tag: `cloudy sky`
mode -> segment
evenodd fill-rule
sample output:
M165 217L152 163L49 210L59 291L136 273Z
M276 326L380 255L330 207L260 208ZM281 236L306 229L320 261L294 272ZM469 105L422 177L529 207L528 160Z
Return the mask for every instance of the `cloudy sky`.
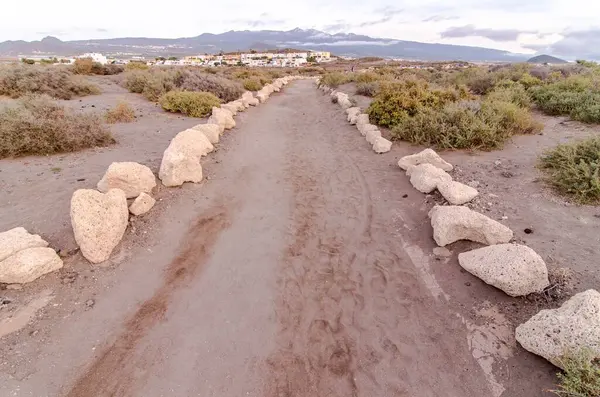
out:
M179 0L169 9L169 2L152 0L104 0L92 3L75 0L30 0L26 1L7 1L2 6L2 23L0 27L0 40L38 40L47 35L57 36L61 40L137 36L171 38L194 36L204 32L219 33L230 30L258 30L262 29L289 30L297 27L323 30L330 33L345 32L405 40L479 46L524 53L545 52L567 57L596 57L600 47L600 1L588 0L458 0L450 1L428 0L327 0L307 0L299 2L286 2L278 0L222 0L209 2L205 0Z

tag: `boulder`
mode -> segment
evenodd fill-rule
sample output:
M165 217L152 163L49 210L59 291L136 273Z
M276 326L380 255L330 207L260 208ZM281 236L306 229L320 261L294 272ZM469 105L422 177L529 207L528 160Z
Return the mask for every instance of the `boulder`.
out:
M353 105L353 104L348 97L343 97L338 99L338 103L342 108L347 109L352 107Z
M52 248L42 247L35 247L22 250L7 258L0 262L0 283L15 284L22 284L32 282L43 275L59 269L63 267L63 261Z
M351 125L355 125L357 122L358 118L360 114L361 113L357 113L355 114L349 114L348 117L348 121L349 121Z
M72 195L70 215L75 238L84 257L93 263L99 263L108 259L113 250L121 240L127 227L129 215L125 193L119 189L112 189L105 193L89 189L79 189Z
M472 274L509 295L515 297L543 291L549 284L547 267L543 259L532 249L524 245L512 244L498 244L458 254L459 265Z
M237 111L237 106L234 104L228 103L220 105L222 109L225 109L232 113L232 117L233 116L237 115L238 109Z
M256 96L256 99L258 99L260 103L264 103L269 97L269 95L263 92L258 92Z
M381 137L381 133L379 129L374 129L368 131L365 136L368 143L372 145L375 143L376 139Z
M238 112L243 112L246 108L246 107L241 99L238 99L238 100L230 102L229 104L234 105L236 108Z
M564 369L561 359L565 354L580 355L587 352L591 359L600 357L600 293L595 290L587 290L573 296L559 308L542 310L525 323L520 325L516 329L516 339L526 350L543 357L555 365Z
M202 133L203 133L211 144L215 144L219 142L220 134L223 132L221 128L218 124L200 124L191 128L193 129Z
M406 173L410 178L411 184L418 190L423 193L430 193L435 190L440 183L452 181L452 177L447 173L439 168L427 163L414 166L408 168Z
M446 181L438 184L437 189L448 202L453 205L461 205L466 203L474 199L478 195L478 191L474 188L456 181Z
M203 179L202 168L200 162L201 157L211 152L214 148L206 136L200 131L193 129L189 129L179 133L171 142L169 146L164 153L159 173L159 177L165 186L169 187L182 185L185 182L191 182L198 183Z
M236 123L233 117L233 113L225 108L212 107L212 114L208 120L206 124L217 124L221 126L223 130L227 129L231 129L235 127Z
M97 189L101 192L105 193L112 189L119 189L123 190L128 198L132 198L137 197L141 192L150 193L156 185L156 179L151 169L144 165L134 162L113 162L108 168L104 175L97 185Z
M136 198L129 208L129 212L136 216L142 215L150 210L156 204L156 200L149 195L144 193L142 193Z
M345 111L348 116L350 116L352 114L356 114L356 115L360 114L360 108L358 107L351 107L345 110Z
M378 127L372 124L365 123L359 124L357 122L357 127L362 136L366 136L367 132L371 131L378 130Z
M369 118L367 114L362 113L357 116L355 123L357 126L357 127L363 124L370 124L369 122ZM359 129L360 131L360 128Z
M1 261L20 251L30 248L41 247L47 247L48 243L42 239L39 235L34 235L27 232L27 230L21 227L17 227L4 232L0 233L0 261Z
M256 97L255 99L252 93L253 92L247 91L242 95L241 100L243 105L247 108L251 106L256 106L257 102Z
M449 163L445 161L433 150L428 148L418 153L411 155L402 157L398 162L399 167L406 170L411 166L422 164L426 163L431 164L447 172L452 170L453 166Z
M391 150L392 142L382 137L376 137L372 148L376 153L380 154L388 152Z
M513 233L509 228L494 220L484 215L462 206L435 206L429 213L433 230L433 235L434 239L439 246L445 246L459 240L468 240L477 242L488 245L508 243L513 238Z

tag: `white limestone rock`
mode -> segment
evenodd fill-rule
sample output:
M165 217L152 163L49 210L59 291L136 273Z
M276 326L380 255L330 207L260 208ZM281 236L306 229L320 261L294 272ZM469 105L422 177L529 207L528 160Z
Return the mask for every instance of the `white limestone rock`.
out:
M428 163L433 165L447 172L452 171L453 167L452 165L444 160L433 150L428 148L418 153L411 155L402 157L398 162L399 167L406 170L411 166Z
M204 133L194 129L189 129L179 133L171 142L169 146L164 153L159 173L159 177L166 187L181 186L184 182L191 182L198 183L203 179L202 168L200 161L201 157L211 152L214 148Z
M153 173L149 167L135 162L113 162L109 167L101 180L97 183L97 189L101 192L105 193L112 189L119 189L123 190L128 198L132 198L137 197L141 192L150 193L156 185L156 179Z
M472 274L509 295L515 297L543 291L549 284L547 267L543 259L532 249L524 245L512 244L498 244L458 254L459 265Z
M52 248L42 247L35 247L22 250L5 259L0 262L0 283L15 284L25 284L33 281L45 274L55 271L63 267L63 261Z
M574 355L579 355L585 352L589 352L592 359L600 357L600 293L595 290L588 290L573 296L559 308L542 310L525 323L518 326L516 330L516 339L525 349L546 359L556 366L565 369L561 360L565 354Z
M494 220L484 215L463 206L441 206L437 205L429 213L433 230L433 235L434 239L439 246L444 246L460 240L468 240L477 242L488 245L508 243L513 238L513 233L509 228ZM421 165L413 168L425 165Z
M138 196L130 206L129 211L132 215L138 216L146 213L152 209L156 202L156 200L147 194L143 193Z
M474 188L456 181L446 181L438 184L437 189L448 202L453 205L462 205L474 199L478 195L478 191Z
M451 182L452 180L451 176L447 173L439 168L427 163L414 166L408 168L406 173L410 178L411 184L418 190L423 193L430 193L436 189L438 185L444 182Z
M380 137L375 138L375 140L372 147L373 151L379 154L385 153L390 151L391 150L392 142L380 136Z
M30 248L41 247L47 247L48 243L42 239L39 235L35 235L28 233L26 229L22 227L17 227L4 232L0 233L0 261L1 261L20 251Z
M119 189L112 189L105 193L89 189L79 189L72 195L70 215L75 238L84 257L93 263L99 263L107 260L113 250L121 240L127 227L129 214L125 192Z

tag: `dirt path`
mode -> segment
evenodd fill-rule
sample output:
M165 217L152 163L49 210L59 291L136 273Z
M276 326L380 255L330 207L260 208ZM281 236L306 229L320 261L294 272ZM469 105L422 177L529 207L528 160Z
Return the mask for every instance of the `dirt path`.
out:
M238 116L238 127L226 136L218 153L205 165L211 179L201 186L185 185L176 201L164 207L142 245L135 247L98 291L93 310L70 309L69 295L57 298L66 315L48 322L43 340L11 339L13 357L3 357L0 375L0 396L217 396L296 397L355 396L542 397L542 388L551 386L552 367L513 345L513 326L504 319L495 304L499 295L481 283L471 287L470 293L453 294L470 276L460 273L451 259L433 257L431 234L426 215L429 205L398 171L394 152L376 157L356 130L345 122L343 113L308 82L295 82L265 105Z

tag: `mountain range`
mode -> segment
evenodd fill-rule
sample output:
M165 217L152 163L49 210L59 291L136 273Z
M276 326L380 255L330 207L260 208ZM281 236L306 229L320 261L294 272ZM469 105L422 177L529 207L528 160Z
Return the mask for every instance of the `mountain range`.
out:
M195 37L171 39L155 38L139 38L129 37L123 38L62 41L54 37L46 37L39 41L7 41L0 43L0 57L39 56L70 56L88 52L100 52L106 55L119 57L142 56L150 57L161 56L181 56L208 53L270 49L275 48L293 48L318 51L330 51L333 55L357 57L374 56L380 57L438 61L453 60L476 61L522 61L528 58L523 54L516 54L505 51L480 47L427 43L372 37L350 33L341 33L331 34L316 30L296 28L288 31L263 30L257 31L230 31L219 34L205 33Z

